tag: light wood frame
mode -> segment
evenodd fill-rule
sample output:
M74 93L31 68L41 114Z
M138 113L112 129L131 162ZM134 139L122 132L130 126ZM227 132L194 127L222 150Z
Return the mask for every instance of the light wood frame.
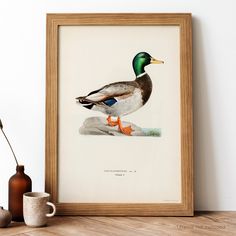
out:
M186 13L170 14L163 14L151 13L149 14L47 14L47 20L46 73L46 173L45 190L51 194L51 199L56 205L58 215L106 215L129 216L193 216L193 143L192 120L192 43L191 14ZM180 27L180 72L181 108L181 171L182 203L159 203L155 204L151 203L138 204L114 203L62 203L58 202L58 30L60 26L66 26L69 25L148 25L176 25Z

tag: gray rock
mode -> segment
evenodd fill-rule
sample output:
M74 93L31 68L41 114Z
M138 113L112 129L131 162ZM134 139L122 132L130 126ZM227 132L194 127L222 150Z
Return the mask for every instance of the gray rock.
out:
M107 122L106 118L102 117L88 117L84 122L82 126L79 130L80 134L87 135L101 135L122 136L126 136L126 135L120 132L118 128L118 126L112 127L107 124ZM160 137L161 135L161 129L153 128L142 128L130 122L122 121L122 123L124 127L129 126L133 129L133 131L130 136L151 136Z

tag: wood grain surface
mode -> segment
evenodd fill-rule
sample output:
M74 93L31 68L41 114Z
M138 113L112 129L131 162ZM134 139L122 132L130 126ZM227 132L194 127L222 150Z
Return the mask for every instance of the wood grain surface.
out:
M58 216L50 219L47 227L37 228L31 228L24 225L24 223L12 223L10 227L6 228L0 228L0 235L3 236L76 236L151 236L183 236L199 235L206 236L231 236L236 235L236 212L197 212L194 217L77 217L63 217Z

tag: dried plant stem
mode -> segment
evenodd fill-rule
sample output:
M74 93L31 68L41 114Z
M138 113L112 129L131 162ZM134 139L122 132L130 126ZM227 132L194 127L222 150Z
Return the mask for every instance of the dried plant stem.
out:
M2 128L1 130L9 145L15 159L17 166L19 166L16 156L10 143L4 131L3 130Z

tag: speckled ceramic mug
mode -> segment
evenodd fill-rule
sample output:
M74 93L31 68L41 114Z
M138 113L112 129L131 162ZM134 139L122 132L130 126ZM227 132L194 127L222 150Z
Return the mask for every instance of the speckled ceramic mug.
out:
M42 192L28 192L23 195L23 214L26 225L33 227L38 227L45 226L47 223L47 218L50 217L54 216L56 212L56 208L54 204L50 202L49 203L50 194ZM53 207L53 212L49 214L49 206Z

